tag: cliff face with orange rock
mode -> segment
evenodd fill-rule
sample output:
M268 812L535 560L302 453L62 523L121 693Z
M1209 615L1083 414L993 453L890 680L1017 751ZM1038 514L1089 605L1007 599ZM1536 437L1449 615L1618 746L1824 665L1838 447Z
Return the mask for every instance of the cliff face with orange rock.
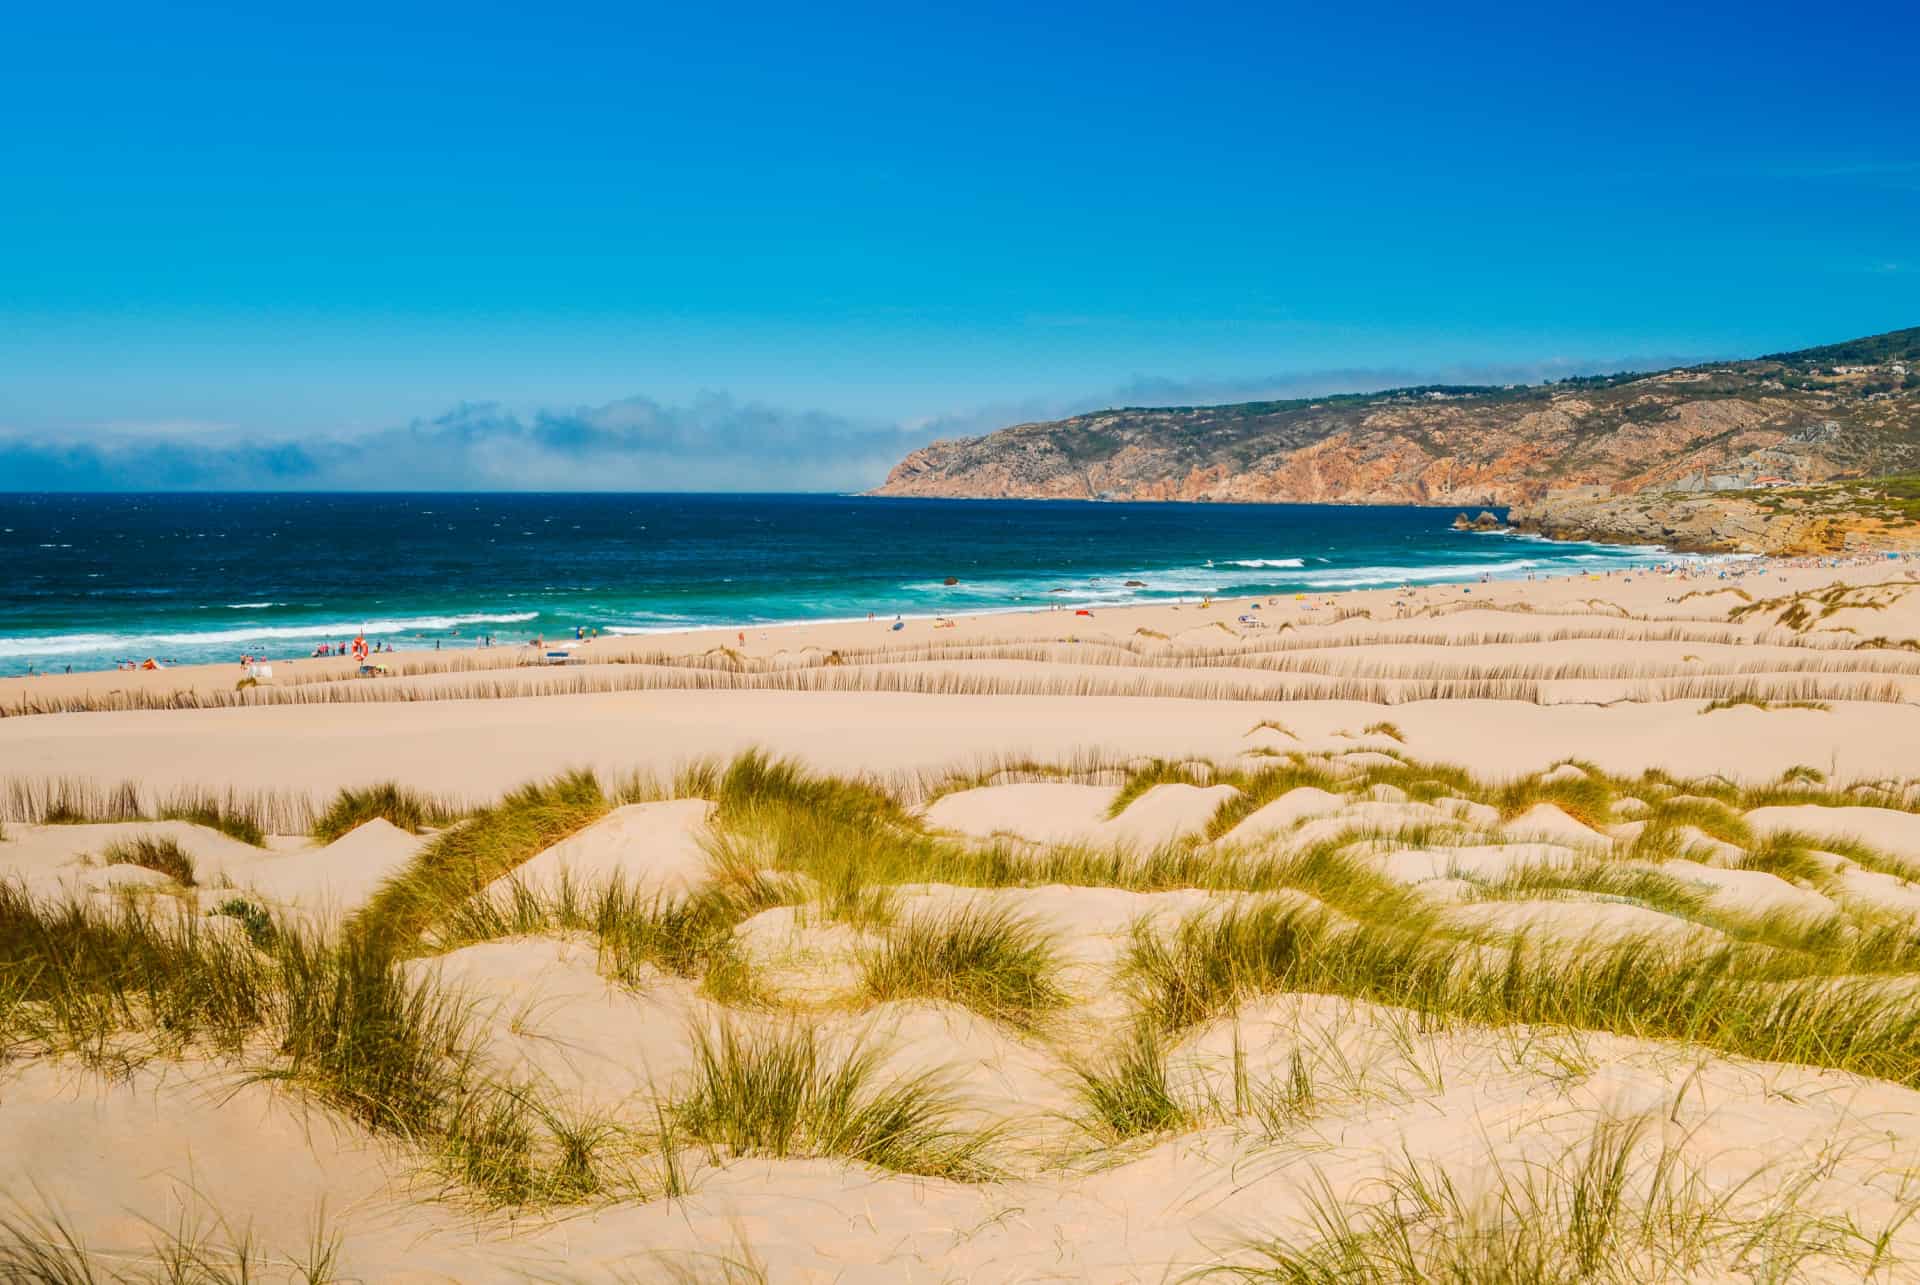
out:
M1426 387L1360 395L1224 406L1118 409L936 443L908 455L874 493L891 496L1476 505L1526 504L1575 487L1613 492L1731 490L1776 477L1802 484L1920 467L1920 328L1822 349L1638 375L1597 377L1523 388ZM1863 352L1877 360L1848 362Z

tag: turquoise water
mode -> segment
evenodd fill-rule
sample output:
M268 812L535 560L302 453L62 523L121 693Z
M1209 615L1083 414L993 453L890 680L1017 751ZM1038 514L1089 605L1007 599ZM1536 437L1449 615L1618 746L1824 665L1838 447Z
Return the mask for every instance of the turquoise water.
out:
M468 644L484 633L509 642L591 626L616 633L899 614L924 615L1069 604L1087 605L1509 578L1652 563L1658 552L1451 531L1451 508L909 500L807 495L11 495L0 497L0 673L113 667L120 660L231 661L243 653L298 657L361 632L405 650Z

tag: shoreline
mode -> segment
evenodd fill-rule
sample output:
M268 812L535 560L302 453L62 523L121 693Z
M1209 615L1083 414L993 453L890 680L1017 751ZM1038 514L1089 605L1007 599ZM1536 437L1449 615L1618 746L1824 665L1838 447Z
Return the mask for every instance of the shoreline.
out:
M1192 644L1216 648L1259 630L1322 628L1349 614L1379 623L1445 615L1465 609L1597 615L1580 588L1601 583L1647 610L1672 605L1654 585L1674 584L1696 593L1709 584L1730 588L1779 576L1782 589L1846 579L1849 571L1886 562L1885 554L1806 559L1683 554L1663 562L1530 578L1463 581L1110 605L1060 601L1041 607L984 608L966 612L732 624L545 641L538 650L529 642L397 650L372 657L395 672L372 678L356 677L360 662L348 657L267 657L275 689L341 682L376 684L453 674L533 670L559 677L593 667L731 652L748 661L918 645L1165 639L1210 631ZM143 670L85 670L0 677L0 718L30 716L44 708L116 700L135 702L141 709L175 694L184 699L230 698L246 672L235 660ZM546 651L571 652L567 664L546 664ZM1896 563L1904 573L1911 554Z
M1397 586L1384 579L1334 586L1277 585L1225 593L1144 596L1136 594L1115 599L1087 596L1085 584L1069 592L1045 591L1046 603L1021 601L943 611L877 611L866 615L806 616L772 620L737 619L703 624L630 625L599 626L601 642L626 638L671 638L679 635L858 625L897 619L916 622L1052 613L1058 608L1109 611L1193 606L1206 599L1318 598L1387 591L1443 589L1454 585L1533 583L1534 571L1504 570L1422 579L1419 571L1464 568L1465 564L1441 564L1426 568L1400 566L1391 569L1413 572ZM11 680L42 678L231 669L243 652L273 666L331 660L337 657L247 651L247 642L235 640L233 660L171 662L158 648L130 648L147 653L133 663L82 668L61 660L41 669L32 661L25 672L0 673L0 693ZM398 639L412 643L447 644L398 646L375 654L383 664L392 656L411 664L427 656L527 646L534 640L517 636L489 645L476 641L481 634L498 638L498 630L481 629L471 637L453 634L423 635L419 630L365 634L370 643ZM1616 543L1608 546L1621 551L1617 560L1609 560L1608 570L1638 570L1666 564L1665 559L1723 560L1740 555L1686 554L1660 545ZM261 641L272 642L275 631L295 632L306 642L341 642L363 631L366 625L333 627L331 622L263 626ZM474 610L427 615L461 626L505 624L518 636L520 624L543 613ZM1566 541L1531 532L1505 529L1494 533L1520 542L1556 545L1605 543L1596 541ZM1386 567L1324 568L1325 573L1346 571L1357 577L1382 572ZM1210 568L1226 576L1250 569L1229 564ZM160 662L159 670L143 671L136 667L149 656ZM563 636L549 640L542 634L534 637L555 647L573 641ZM165 635L122 635L131 642ZM203 643L184 644L176 637L174 645L207 646ZM48 637L81 637L78 632ZM33 642L29 636L7 642Z

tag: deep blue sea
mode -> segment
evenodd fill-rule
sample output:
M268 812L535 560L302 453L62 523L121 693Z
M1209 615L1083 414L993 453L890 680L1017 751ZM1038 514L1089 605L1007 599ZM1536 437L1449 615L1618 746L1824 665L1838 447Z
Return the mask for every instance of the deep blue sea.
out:
M0 495L0 673L113 667L119 660L231 661L244 652L288 658L361 632L404 649L465 645L487 632L503 642L570 632L578 624L618 633L718 625L1013 609L1054 603L1098 604L1511 577L1647 563L1655 552L1450 531L1453 508L917 500L815 495L382 494L378 495Z

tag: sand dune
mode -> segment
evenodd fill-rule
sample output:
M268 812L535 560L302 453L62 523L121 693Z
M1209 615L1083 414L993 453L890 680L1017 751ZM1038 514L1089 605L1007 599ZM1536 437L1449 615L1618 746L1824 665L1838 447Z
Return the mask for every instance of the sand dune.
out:
M318 912L352 912L365 903L381 885L402 871L412 860L424 841L377 817L327 845L277 855L250 867L236 882L274 902Z
M1920 1064L1909 1017L1920 966L1920 795L1905 778L1920 749L1911 649L1861 640L1920 641L1920 604L1903 583L1850 592L1881 607L1793 608L1868 569L1778 566L1726 585L1651 577L1493 586L1467 610L1443 589L1348 598L1372 619L1272 606L1273 629L1236 637L1195 607L998 617L895 643L857 625L770 632L732 660L705 634L608 646L591 674L907 673L975 682L1062 679L1058 692L670 688L515 694L548 675L506 670L496 697L76 712L0 718L0 765L16 782L0 804L0 1143L19 1208L0 1223L0 1277L37 1249L149 1279L166 1253L255 1278L373 1280L1156 1280L1325 1254L1338 1227L1403 1237L1416 1262L1368 1279L1489 1279L1488 1245L1522 1248L1557 1270L1597 1254L1589 1279L1905 1280L1920 1270L1912 1153L1920 1144ZM1541 690L1406 701L1125 694L1127 682L1364 681L1426 665ZM405 787L332 843L296 834L343 785ZM1612 1222L1583 1242L1571 1195L1622 1174ZM1736 685L1890 682L1861 698L1736 691ZM455 695L479 672L450 655L413 680ZM31 689L68 695L156 678L114 674ZM205 824L155 819L186 793L208 800ZM1724 692L1672 694L1692 665ZM294 674L315 690L350 681L304 664ZM442 812L403 815L408 788ZM1408 1218L1411 1188L1442 1194Z
M707 858L699 843L713 807L702 799L626 805L531 860L493 885L496 891L504 891L510 880L536 890L552 890L567 880L586 888L619 880L643 895L681 895L691 890L707 873Z

